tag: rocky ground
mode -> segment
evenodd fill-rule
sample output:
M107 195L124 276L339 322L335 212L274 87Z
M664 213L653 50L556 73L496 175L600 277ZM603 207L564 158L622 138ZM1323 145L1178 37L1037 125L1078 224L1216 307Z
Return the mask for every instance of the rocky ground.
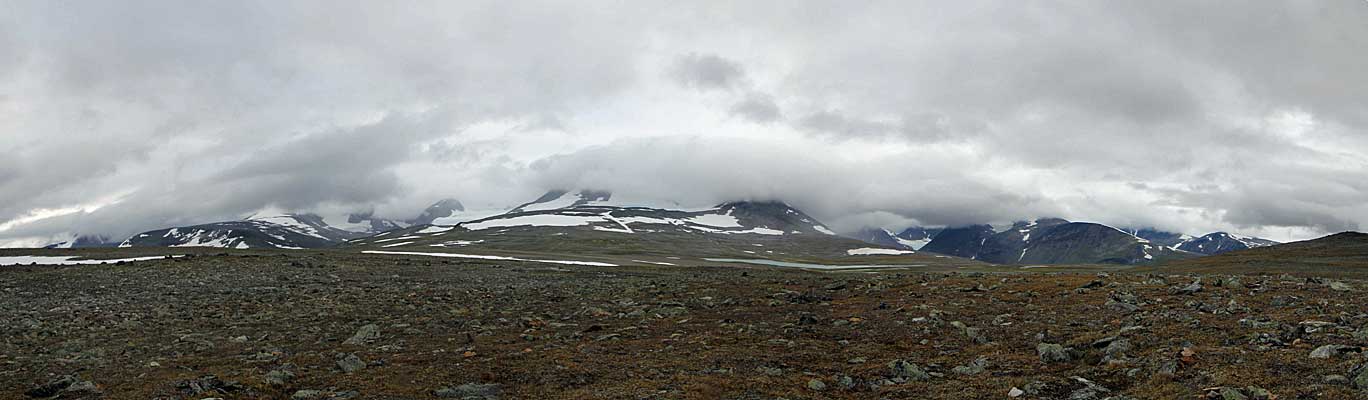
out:
M827 273L769 268L627 268L479 262L300 250L278 254L224 254L106 266L0 267L0 398L204 399L208 398L381 399L579 399L583 398L674 399L934 398L939 399L1337 399L1368 398L1368 370L1363 346L1368 343L1368 308L1360 281L1338 277L1110 273Z

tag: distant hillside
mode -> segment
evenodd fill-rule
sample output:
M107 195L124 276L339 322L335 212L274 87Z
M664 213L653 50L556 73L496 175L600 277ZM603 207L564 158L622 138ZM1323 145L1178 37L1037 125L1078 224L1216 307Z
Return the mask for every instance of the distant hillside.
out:
M1264 239L1221 232L1216 232L1200 237L1188 239L1174 247L1181 250L1208 255L1219 254L1232 251L1276 245L1280 242Z
M1158 244L1112 227L1095 223L1073 222L1055 218L1047 218L1029 222L1019 222L1000 232L987 224L944 229L922 248L923 251L939 253L999 264L1070 264L1093 263L1135 264L1190 257L1196 255Z
M612 194L604 191L553 191L506 213L450 225L438 224L412 227L349 241L347 246L365 251L452 253L459 257L515 256L520 257L561 257L617 264L632 263L671 266L713 262L766 264L771 263L816 263L855 267L893 264L932 268L961 265L985 266L980 263L953 257L916 253L890 246L877 246L837 235L816 219L785 203L776 201L740 201L723 203L710 208L682 210L655 208L613 198Z
M1295 273L1300 272L1324 274L1331 274L1355 272L1361 274L1363 269L1368 269L1368 234L1356 232L1343 232L1316 239L1227 252L1212 256L1172 261L1148 268L1161 271L1195 271L1219 273Z
M358 237L364 234L331 227L320 217L308 214L296 215L288 214L279 216L256 217L238 221L228 221L156 230L137 234L121 243L118 247L214 247L243 249L252 248L283 248L288 249L329 247L351 238Z

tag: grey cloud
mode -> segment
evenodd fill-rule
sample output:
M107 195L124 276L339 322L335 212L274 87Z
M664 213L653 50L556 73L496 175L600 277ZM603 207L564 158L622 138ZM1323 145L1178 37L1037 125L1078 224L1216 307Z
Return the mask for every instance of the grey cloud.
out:
M979 223L1042 216L1161 225L1194 233L1220 229L1304 229L1307 235L1364 225L1368 175L1368 54L1368 8L1357 2L1298 1L1249 3L1156 1L1115 4L948 2L935 4L814 2L798 9L779 2L576 4L549 2L440 2L379 5L367 2L204 2L144 1L78 4L22 1L5 5L0 21L0 127L0 221L125 193L123 201L92 212L34 222L0 233L0 239L67 232L110 233L231 217L263 207L353 207L397 214L450 194L512 203L543 186L581 184L709 201L749 197L784 197L838 223Z
M722 89L732 89L742 85L745 75L744 71L739 63L714 54L703 54L691 53L677 57L669 72L673 79L680 85L701 90Z
M935 225L953 225L1005 221L1032 215L1056 215L1061 211L1037 194L1007 192L964 172L960 163L972 163L928 149L914 156L883 157L859 163L840 162L823 156L820 146L770 143L753 139L688 137L662 137L626 140L538 160L533 166L534 181L540 188L603 188L631 198L653 199L659 202L682 202L687 205L706 205L735 200L783 200L821 219L838 222L871 210L882 210L890 214ZM899 185L895 182L917 182L913 185Z
M740 117L753 122L766 124L775 122L780 120L783 116L779 107L771 96L763 93L750 93L745 97L732 105L729 111L731 115Z

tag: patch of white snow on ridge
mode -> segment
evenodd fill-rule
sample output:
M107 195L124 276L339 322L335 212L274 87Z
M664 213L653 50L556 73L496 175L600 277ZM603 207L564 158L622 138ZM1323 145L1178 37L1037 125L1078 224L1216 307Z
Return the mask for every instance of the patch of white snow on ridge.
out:
M601 215L606 219L620 226L622 228L620 229L599 227L595 225L594 229L597 230L624 233L634 233L632 229L627 224L611 215L611 212L607 212Z
M454 229L454 227L446 226L437 226L434 225L415 232L419 234L424 234L439 233L446 232Z
M384 245L380 247L386 248L402 246L407 245L414 243L414 242L409 241L411 242L402 242Z
M896 255L911 254L915 253L914 251L878 248L859 248L847 250L847 255Z
M473 210L469 209L465 211L455 211L447 217L437 218L432 221L432 225L442 225L446 226L455 225L466 222L479 220L507 213L507 209L500 208L498 209L489 209Z
M833 231L832 231L826 227L821 225L814 225L813 228L819 232L829 235L835 235L837 234Z
M598 222L604 219L599 216L564 215L556 214L537 214L535 215L524 215L507 218L503 218L472 223L465 223L460 226L470 230L479 230L502 227L525 226L581 226L588 225L593 222Z
M525 259L512 257L485 255L475 255L469 254L447 253L413 252L396 251L364 251L361 253L370 254L405 255L443 257L494 260L516 261L575 265L598 266L614 267L619 265L609 263L582 261Z
M567 208L572 206L582 198L576 193L566 192L557 198L546 202L529 204L519 211L523 212L554 210Z
M761 227L757 227L749 230L739 231L724 231L720 233L733 234L752 234L775 235L784 235L785 231L772 229Z
M328 240L328 238L322 235L316 227L301 222L296 218L289 215L281 215L269 217L253 217L248 220L260 225L264 224L275 225L303 234L316 237L321 239Z
M695 224L721 228L741 228L742 226L737 218L728 214L705 214L685 219L687 222Z
M676 264L665 262L648 261L640 260L632 260L630 261L637 262L651 264L659 265L672 266L676 266Z
M931 241L930 239L911 240L895 237L895 240L900 244L906 246L915 250L919 250Z
M418 239L421 237L417 236L407 235L409 236L404 236L400 237L390 238L376 240L373 242L378 243L387 242L401 240L405 240Z

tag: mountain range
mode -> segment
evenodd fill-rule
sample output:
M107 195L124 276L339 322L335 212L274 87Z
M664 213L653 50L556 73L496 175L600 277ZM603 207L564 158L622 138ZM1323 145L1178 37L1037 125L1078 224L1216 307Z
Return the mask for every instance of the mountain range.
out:
M735 237L778 239L802 238L803 245L823 250L805 251L789 246L787 253L835 254L850 250L860 242L904 253L926 252L997 264L1145 263L1194 257L1278 244L1269 240L1219 232L1197 237L1152 229L1124 230L1100 224L1048 218L1019 222L1003 230L986 225L939 228L913 226L895 232L873 227L839 236L813 217L782 202L730 202L703 209L669 209L646 206L615 198L609 190L552 190L533 200L502 210L469 210L457 199L441 199L412 218L400 221L374 217L370 212L325 218L312 214L261 215L239 220L167 228L139 233L117 244L121 247L174 247L271 248L288 249L351 246L378 248L467 246L471 243L487 243L484 247L510 249L532 246L571 247L567 242L611 242L622 251L645 251L652 247L695 246L731 249L717 254L761 254L752 247L779 246L773 239L768 243L736 243ZM80 237L57 245L65 247L113 246L109 239ZM603 233L639 236L631 241ZM764 254L776 254L771 247Z
M1187 258L1279 244L1275 241L1221 232L1217 232L1198 237L1152 229L1126 230L1095 223L1073 222L1057 218L1044 218L1031 222L1019 222L1006 229L997 229L990 225L978 225L944 228L909 227L896 234L881 228L866 228L845 235L864 242L885 247L932 252L1000 264L1040 264L1107 263L1133 264Z

